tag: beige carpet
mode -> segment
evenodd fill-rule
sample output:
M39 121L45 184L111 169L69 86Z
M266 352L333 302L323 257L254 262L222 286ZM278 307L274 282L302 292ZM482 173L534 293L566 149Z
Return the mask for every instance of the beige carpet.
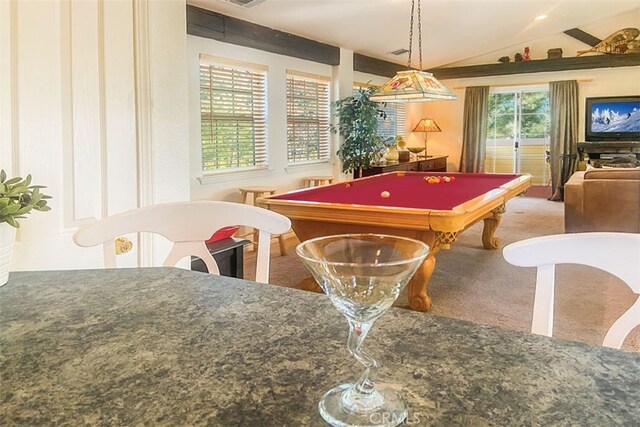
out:
M535 283L535 269L526 269L510 266L503 258L500 250L492 251L483 249L481 242L482 222L465 231L449 251L441 251L436 257L437 265L428 290L433 302L432 314L523 331L530 331ZM635 301L636 297L625 284L607 273L592 268L572 265L558 266L556 278L556 300L554 337L601 345L607 330L620 315ZM535 236L563 233L563 204L538 198L520 197L510 201L497 234L502 240L503 245ZM288 239L290 248L287 256L282 257L274 244L272 252L270 282L276 285L294 287L304 278L310 275L295 253L293 247L298 242L294 239ZM636 328L626 340L623 349L640 352L640 328ZM255 265L255 255L249 251L246 257L245 278L253 279ZM407 299L404 293L395 304L406 308Z

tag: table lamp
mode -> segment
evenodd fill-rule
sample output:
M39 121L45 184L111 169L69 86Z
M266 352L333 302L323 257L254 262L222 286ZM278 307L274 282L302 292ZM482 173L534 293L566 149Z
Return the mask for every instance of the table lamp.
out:
M433 119L426 118L421 119L413 130L413 132L424 132L424 157L427 158L427 140L428 132L440 132L441 130Z

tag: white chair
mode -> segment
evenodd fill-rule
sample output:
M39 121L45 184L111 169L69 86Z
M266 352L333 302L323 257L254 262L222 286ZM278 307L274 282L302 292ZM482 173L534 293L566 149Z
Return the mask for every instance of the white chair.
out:
M624 233L595 232L555 235L533 238L511 244L504 248L503 256L510 264L522 267L537 267L536 287L533 313L532 332L541 335L552 336L553 326L555 264L578 264L590 266L609 272L626 283L634 293L640 294L640 234ZM640 297L614 324L605 335L603 346L619 349L629 332L640 324Z
M237 203L214 201L196 201L161 204L133 210L105 218L81 228L74 234L74 240L77 245L84 247L103 245L105 268L116 268L116 260L114 239L122 235L135 232L148 232L162 235L175 244L163 264L165 266L174 266L182 258L192 255L202 258L210 274L219 274L218 266L206 247L204 242L217 230L223 227L233 225L252 227L259 230L259 241L257 255L256 282L268 283L269 274L270 234L282 234L289 230L291 223L289 219L282 215L265 209Z

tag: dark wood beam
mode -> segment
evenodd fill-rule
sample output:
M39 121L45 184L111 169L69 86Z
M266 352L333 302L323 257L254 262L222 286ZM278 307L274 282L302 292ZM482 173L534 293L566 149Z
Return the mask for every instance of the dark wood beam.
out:
M540 60L516 62L501 64L492 64L457 67L441 68L436 68L428 71L433 73L435 77L442 80L464 78L531 73L564 71L571 70L636 66L640 65L640 54L627 54L615 55L611 54L609 55L600 55L564 58Z
M340 65L340 48L316 41L234 18L215 12L190 5L187 5L187 34L202 37L279 54L331 65Z
M564 31L564 33L586 44L592 47L596 46L602 40L598 38L577 28L574 28Z
M406 65L402 65L379 59L356 53L354 53L353 63L354 61L354 71L356 71L378 75L380 76L393 77L397 71L407 70Z

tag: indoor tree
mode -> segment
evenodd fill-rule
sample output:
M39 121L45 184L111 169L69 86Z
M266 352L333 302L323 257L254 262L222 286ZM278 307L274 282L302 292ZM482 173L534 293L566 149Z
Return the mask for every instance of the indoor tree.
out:
M334 114L338 119L338 124L330 126L333 133L337 132L345 139L337 154L342 163L342 170L346 173L357 170L361 175L362 169L367 169L379 159L380 154L384 147L378 135L378 118L386 118L385 112L379 108L379 104L369 99L376 88L358 88L353 95L337 101L333 103Z

